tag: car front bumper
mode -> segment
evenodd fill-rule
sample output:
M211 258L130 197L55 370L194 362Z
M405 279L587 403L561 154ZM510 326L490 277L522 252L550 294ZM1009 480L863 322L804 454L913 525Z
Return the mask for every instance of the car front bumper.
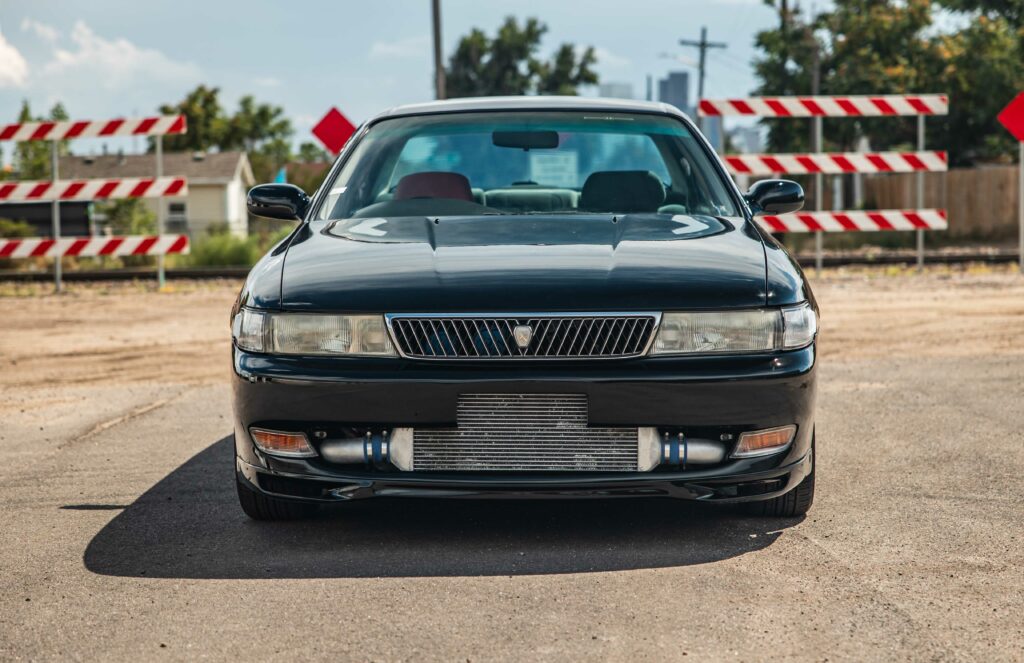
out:
M705 357L663 357L601 362L495 362L451 363L380 359L273 357L234 350L234 395L236 463L237 476L255 490L282 498L330 502L381 496L424 497L496 497L517 498L659 496L721 502L764 500L786 493L811 472L816 389L814 345L801 350L764 355ZM786 449L770 456L728 459L716 465L633 472L409 472L329 463L321 458L282 458L261 453L249 437L250 426L309 432L324 427L414 427L455 425L458 395L469 393L568 393L587 394L590 426L650 426L681 431L688 436L716 436L797 424L795 439Z

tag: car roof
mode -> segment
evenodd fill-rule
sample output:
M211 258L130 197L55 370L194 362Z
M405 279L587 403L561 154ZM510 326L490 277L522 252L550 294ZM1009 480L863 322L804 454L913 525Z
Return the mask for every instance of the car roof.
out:
M387 118L444 113L483 111L562 110L580 110L655 113L686 117L679 109L667 103L634 100L570 96L497 96L464 98L405 105L391 108L382 112L372 119L371 123Z

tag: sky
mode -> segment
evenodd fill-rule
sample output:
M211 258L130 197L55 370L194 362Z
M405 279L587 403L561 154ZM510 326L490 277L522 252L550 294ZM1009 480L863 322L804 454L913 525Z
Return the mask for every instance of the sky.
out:
M0 0L0 123L15 121L22 99L28 99L35 113L45 112L59 99L75 120L153 115L161 103L176 102L199 83L220 87L223 104L230 110L245 93L283 107L296 129L295 143L313 139L309 130L331 106L336 106L356 124L391 106L432 99L430 0L338 0L331 2L236 0L133 0ZM538 17L550 27L540 54L551 54L563 41L596 48L601 81L632 83L636 96L644 96L646 75L661 77L671 70L695 71L672 57L696 58L696 49L678 46L679 38L698 39L701 26L707 26L709 40L725 42L729 48L709 50L706 97L746 96L756 84L751 67L755 33L778 22L773 10L760 0L475 0L442 0L442 26L445 55L451 54L460 36L477 26L492 34L505 16ZM99 151L97 145L74 145L74 151Z

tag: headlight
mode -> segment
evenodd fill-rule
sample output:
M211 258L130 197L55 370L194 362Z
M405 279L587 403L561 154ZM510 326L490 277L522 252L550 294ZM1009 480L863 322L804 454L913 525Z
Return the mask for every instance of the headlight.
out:
M783 321L783 337L782 349L795 349L807 346L814 340L817 332L817 318L815 312L807 302L799 306L782 309Z
M383 315L336 315L273 313L241 309L233 320L232 329L235 343L242 350L275 354L304 355L335 355L396 356L395 351L387 332Z
M651 354L702 354L756 352L796 349L810 344L814 339L817 329L815 313L808 303L781 309L762 309L735 311L664 313Z

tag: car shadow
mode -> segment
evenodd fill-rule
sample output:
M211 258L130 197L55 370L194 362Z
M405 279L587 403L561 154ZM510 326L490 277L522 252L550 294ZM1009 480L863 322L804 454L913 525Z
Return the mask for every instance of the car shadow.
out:
M765 548L798 519L768 520L742 517L733 510L666 499L572 500L531 501L378 499L343 504L314 519L302 522L258 523L245 518L238 505L233 484L233 448L230 436L214 443L168 475L110 521L90 542L84 554L84 564L93 573L116 576L209 579L242 578L332 578L518 575L572 573L666 567L710 563Z

